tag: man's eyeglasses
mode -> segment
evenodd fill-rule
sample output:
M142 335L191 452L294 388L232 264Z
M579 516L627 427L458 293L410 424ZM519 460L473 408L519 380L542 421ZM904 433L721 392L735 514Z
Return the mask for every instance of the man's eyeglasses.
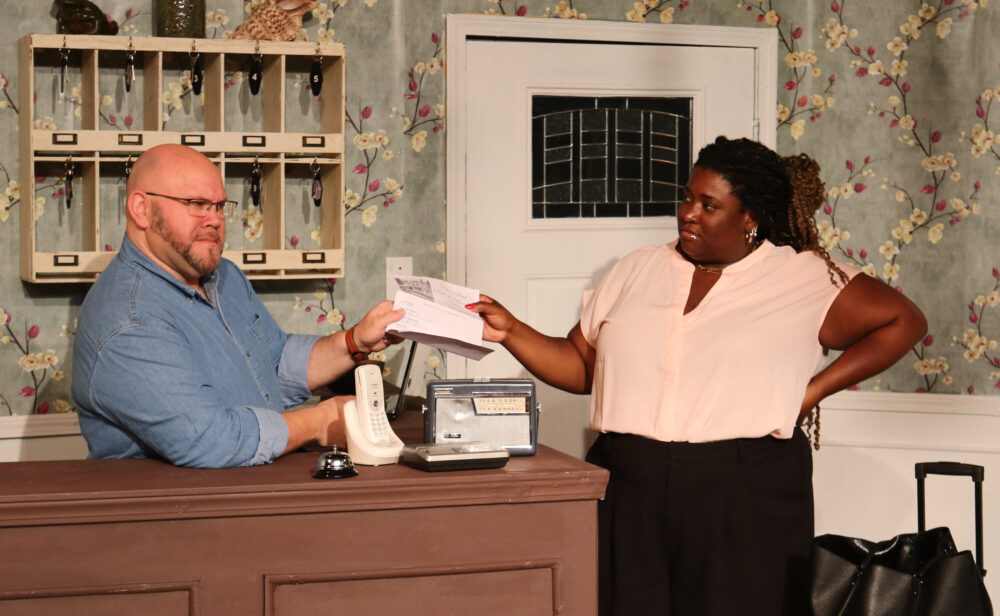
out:
M177 197L148 191L144 191L146 194L165 198L180 202L186 205L190 215L199 218L207 216L210 210L214 208L217 214L222 217L232 214L239 203L234 200L226 200L215 202L206 199Z

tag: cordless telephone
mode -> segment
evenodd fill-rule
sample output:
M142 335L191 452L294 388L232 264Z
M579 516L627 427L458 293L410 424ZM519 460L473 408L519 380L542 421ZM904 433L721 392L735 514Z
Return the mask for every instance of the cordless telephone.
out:
M356 401L348 401L344 407L345 428L349 454L354 464L371 465L392 464L398 462L404 444L393 431L389 424L384 404L383 385L380 366L374 364L362 364L355 369L355 383Z

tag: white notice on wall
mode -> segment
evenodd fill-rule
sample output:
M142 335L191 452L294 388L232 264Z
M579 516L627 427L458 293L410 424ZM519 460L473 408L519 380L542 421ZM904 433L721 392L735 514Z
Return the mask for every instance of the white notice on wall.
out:
M464 307L479 300L479 291L434 278L424 277L395 277L399 290L394 299L394 309L404 309L407 313L401 320L388 325L387 332L478 361L493 350L480 344L482 340L483 323L479 316Z

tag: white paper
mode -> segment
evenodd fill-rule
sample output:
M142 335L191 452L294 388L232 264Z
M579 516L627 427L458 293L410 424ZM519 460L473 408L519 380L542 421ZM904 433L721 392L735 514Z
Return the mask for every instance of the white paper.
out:
M479 291L437 279L426 277L395 277L399 289L394 299L394 309L403 309L407 312L403 318L387 327L387 332L478 361L493 350L482 345L483 323L479 315L466 309L465 305L479 301Z

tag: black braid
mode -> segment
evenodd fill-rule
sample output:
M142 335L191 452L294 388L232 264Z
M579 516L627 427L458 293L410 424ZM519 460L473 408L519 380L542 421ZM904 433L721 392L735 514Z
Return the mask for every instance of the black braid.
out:
M836 286L847 284L848 278L819 244L814 215L825 197L825 187L819 175L819 165L805 154L783 158L763 144L746 138L732 139L720 136L700 151L695 166L717 172L729 183L744 209L753 212L759 223L757 237L761 240L766 239L778 246L790 246L798 252L806 250L814 252L826 261L832 284Z
M788 176L779 156L772 150L758 142L743 138L731 140L721 136L713 143L706 146L700 151L695 166L717 172L729 183L744 209L751 210L758 220L759 225L757 238L767 239L776 245L790 245L798 252L803 248L789 226L788 213L793 191Z

